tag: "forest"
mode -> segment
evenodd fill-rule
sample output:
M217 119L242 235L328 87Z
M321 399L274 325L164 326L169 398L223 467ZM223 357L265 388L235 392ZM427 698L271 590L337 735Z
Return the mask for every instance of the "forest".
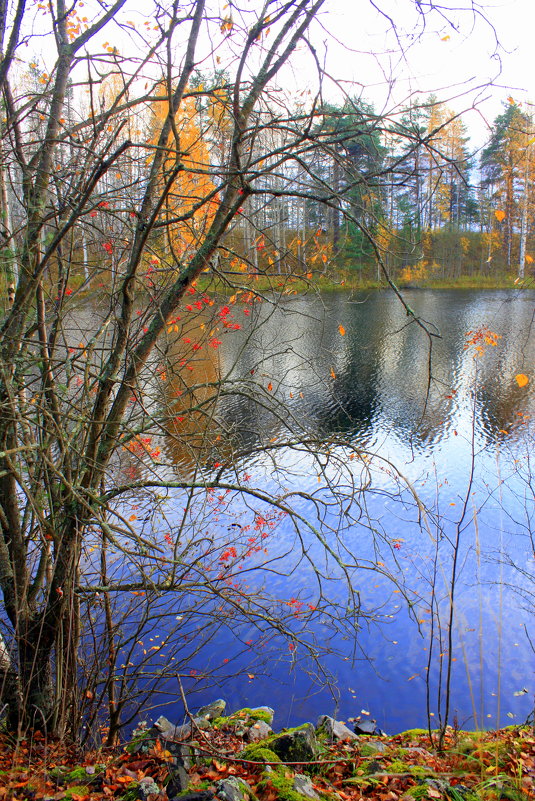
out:
M317 51L328 0L273 0L220 7L216 0L113 0L0 2L0 208L0 591L0 708L7 730L113 746L161 691L187 706L186 695L233 681L242 688L275 663L290 673L299 666L322 687L335 688L335 670L324 666L337 654L343 667L361 657L366 631L404 616L428 637L428 677L419 684L430 728L435 717L442 743L454 714L453 685L458 579L467 532L497 500L526 547L533 479L529 459L512 452L526 443L532 387L527 295L535 251L534 122L514 98L506 99L483 147L473 153L464 121L436 96L414 97L383 117L364 95L330 80ZM465 297L418 311L397 287L465 277L508 281L519 311L502 314L498 332ZM415 451L442 441L442 428L464 456L455 500L437 492L421 500L428 488L405 475L385 446L389 434ZM314 283L323 276L340 290L347 275L389 286L363 308L343 290L328 302ZM406 0L422 37L432 25L442 37L445 18L457 19L459 8ZM519 547L500 562L529 599L534 590ZM493 446L498 456L485 465L481 508L472 508L477 472ZM491 489L484 481L510 457L509 485ZM400 568L411 540L416 568ZM382 391L395 385L401 396L391 405ZM371 430L385 408L384 438ZM454 422L462 392L467 421ZM499 354L500 379L492 379L493 352ZM290 83L291 74L307 75L303 88ZM377 503L400 510L392 522ZM409 360L420 347L424 358L415 366ZM472 21L473 3L460 3Z

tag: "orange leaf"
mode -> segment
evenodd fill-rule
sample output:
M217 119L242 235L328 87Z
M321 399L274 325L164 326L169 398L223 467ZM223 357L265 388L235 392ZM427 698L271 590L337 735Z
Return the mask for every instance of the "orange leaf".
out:
M529 383L529 379L527 375L523 374L516 374L515 379L519 387L524 387Z
M346 331L343 325L341 323L338 328L339 334L342 336L344 336L346 332Z
M506 213L502 210L497 210L494 212L496 219L500 222L501 222L505 219L506 215Z
M330 374L331 378L335 379L336 377L336 373L335 373L333 368L330 369Z
M129 522L135 521L137 519L137 515L133 514L128 518Z
M270 381L267 387L267 389L270 393L272 391L273 387L272 383Z

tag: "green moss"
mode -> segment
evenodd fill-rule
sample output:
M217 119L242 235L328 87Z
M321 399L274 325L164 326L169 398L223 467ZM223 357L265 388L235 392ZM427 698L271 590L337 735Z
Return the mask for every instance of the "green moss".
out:
M360 746L359 752L361 756L364 757L372 756L377 754L378 750L372 746L365 743Z
M402 736L407 737L411 739L420 737L428 735L428 729L415 728L411 729L405 731L401 733Z
M64 775L65 782L80 782L88 779L88 775L85 767L77 767L68 773Z
M230 725L242 723L253 723L259 721L263 721L269 724L271 723L271 716L268 712L261 710L254 710L250 708L243 708L227 716L215 718L212 722L213 728L219 729L227 725Z
M273 788L277 791L280 801L303 801L307 798L293 789L293 776L289 777L280 770L271 772L262 774L263 778L257 786L258 795L262 797L263 793Z
M369 788L374 787L379 784L381 780L379 778L371 776L356 776L344 780L344 784L352 785L357 786L363 788Z
M141 743L145 741L150 741L154 740L154 735L149 731L145 731L136 736L126 745L125 749L128 753L132 754L137 750L137 746Z
M133 781L126 789L121 797L120 795L121 801L138 801L138 796L139 784L137 781Z
M412 787L407 790L406 793L416 799L423 799L428 797L428 790L430 789L428 785L423 784L419 784Z
M90 788L86 785L81 785L77 786L69 787L65 792L65 799L72 800L72 795L86 796L90 794Z
M238 756L248 760L262 762L267 762L282 763L282 762L279 756L265 745L266 741L261 741L261 743L253 743L246 747Z

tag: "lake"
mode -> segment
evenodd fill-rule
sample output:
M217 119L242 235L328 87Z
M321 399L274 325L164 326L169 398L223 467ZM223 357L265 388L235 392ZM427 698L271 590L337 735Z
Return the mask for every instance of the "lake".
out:
M166 411L166 429L151 440L158 467L139 452L125 451L115 469L121 481L162 475L177 485L154 500L143 493L135 500L140 533L161 532L178 563L188 548L198 561L183 568L183 593L153 597L149 623L142 620L143 632L127 625L138 645L123 646L124 669L142 686L161 663L175 664L193 708L222 695L232 709L269 703L276 711L275 726L295 725L334 712L340 719L373 717L387 733L427 724L426 707L436 725L444 708L449 665L451 688L450 720L468 728L522 723L533 707L534 479L532 475L535 347L533 291L405 291L409 314L389 291L354 296L344 292L285 298L281 304L238 302L224 319L234 321L189 361L184 348L208 330L202 315L167 335L165 384L154 380L152 405ZM152 703L166 702L165 715L178 721L183 707L175 685L169 677ZM448 628L453 573L454 617ZM280 507L271 510L264 497L277 497ZM146 599L135 599L129 611L142 609ZM199 487L189 492L179 485L190 481ZM126 567L135 576L140 557ZM516 376L528 375L528 386L520 386ZM274 632L268 619L280 621ZM329 443L326 456L318 443Z

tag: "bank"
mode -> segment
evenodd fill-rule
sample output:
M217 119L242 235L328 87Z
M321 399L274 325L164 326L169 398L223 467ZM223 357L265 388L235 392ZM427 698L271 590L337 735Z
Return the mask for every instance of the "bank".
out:
M218 699L177 725L163 717L151 724L139 724L130 741L116 748L79 753L75 746L47 741L38 734L15 744L4 735L0 741L0 798L30 801L100 801L116 799L123 801L328 801L399 801L414 801L419 799L465 801L509 799L513 801L528 801L535 796L535 737L531 725L481 732L469 732L450 726L446 729L442 750L437 749L437 734L419 728L388 736L377 730L369 719L342 722L323 715L316 721L291 729L274 730L274 711L268 707L246 708L226 714L226 704Z

